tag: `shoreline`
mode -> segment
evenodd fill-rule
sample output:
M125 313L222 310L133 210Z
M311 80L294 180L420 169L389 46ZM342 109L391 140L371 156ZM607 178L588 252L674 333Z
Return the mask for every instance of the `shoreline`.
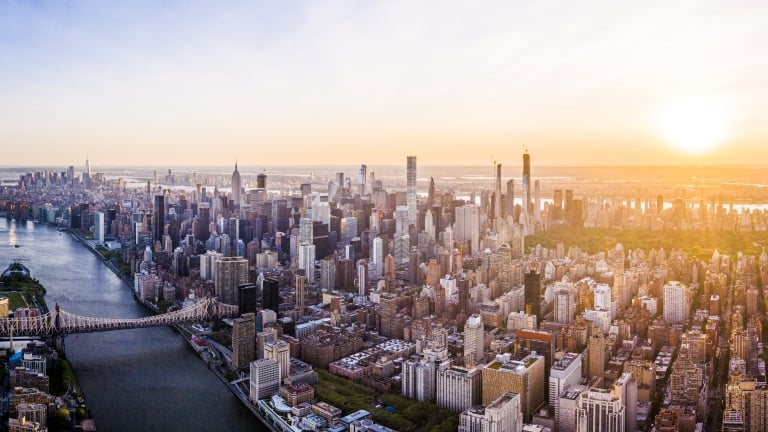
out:
M74 368L68 359L66 353L65 335L47 335L38 339L42 341L58 354L58 366L48 375L49 379L55 376L57 386L67 385L70 389L62 394L47 392L57 400L61 400L72 416L74 412L80 409L84 409L86 414L85 418L78 422L76 418L72 421L84 430L93 432L97 430L96 424L88 405L86 395L80 383ZM40 295L33 294L34 304L43 314L51 313L45 297L46 293L45 286L33 276L26 267L21 264L26 272L25 277L37 287ZM74 389L74 395L69 393ZM14 340L12 335L9 340Z
M230 391L264 426L272 432L282 432L276 428L264 417L259 412L256 407L251 404L247 396L238 390L237 385L234 385L211 364L211 360L203 357L204 350L198 350L191 336L185 328L181 325L177 325L168 326L177 331L185 340L201 361L205 363L208 368ZM89 240L83 237L69 228L64 228L62 232L66 232L75 240L99 258L101 262L115 274L131 292L137 302L150 312L156 315L158 311L147 304L139 300L129 278L117 269L109 260L104 258L91 244Z

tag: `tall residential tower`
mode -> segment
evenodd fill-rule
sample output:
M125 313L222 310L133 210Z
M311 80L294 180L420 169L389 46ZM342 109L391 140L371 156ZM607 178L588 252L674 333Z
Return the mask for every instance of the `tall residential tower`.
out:
M410 225L416 225L417 219L417 208L416 185L417 173L416 160L416 156L407 156L407 194L408 220Z

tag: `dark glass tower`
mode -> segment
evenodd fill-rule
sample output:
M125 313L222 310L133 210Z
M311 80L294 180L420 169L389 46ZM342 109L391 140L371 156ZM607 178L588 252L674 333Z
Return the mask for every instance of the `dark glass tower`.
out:
M154 241L163 241L163 238L165 226L165 216L166 212L165 207L165 196L161 194L157 194L154 198L153 221Z
M541 285L541 274L532 270L524 274L524 292L526 308L526 313L536 315L538 323L540 320L540 307Z
M279 283L276 279L272 278L265 278L263 282L262 299L262 307L265 309L269 309L277 313L279 312L279 305L280 301L279 290Z

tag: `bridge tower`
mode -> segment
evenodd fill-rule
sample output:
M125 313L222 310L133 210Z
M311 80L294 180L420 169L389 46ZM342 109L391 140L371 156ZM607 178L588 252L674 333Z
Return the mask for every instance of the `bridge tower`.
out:
M59 304L56 303L53 316L52 317L53 329L52 334L54 338L54 346L57 351L63 352L65 348L64 341L65 334L61 331L60 308Z

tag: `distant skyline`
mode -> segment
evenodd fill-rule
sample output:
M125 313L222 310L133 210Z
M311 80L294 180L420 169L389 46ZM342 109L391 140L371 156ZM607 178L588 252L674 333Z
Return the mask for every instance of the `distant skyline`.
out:
M0 165L51 166L82 165L88 156L95 166L233 166L236 157L242 166L334 165L405 165L406 155L417 155L419 165L490 165L494 159L506 166L520 166L523 145L530 150L533 166L758 164L768 159L768 56L766 52L768 3L758 1L542 2L458 2L418 3L403 1L255 2L205 2L11 2L0 2L0 145L4 149Z

